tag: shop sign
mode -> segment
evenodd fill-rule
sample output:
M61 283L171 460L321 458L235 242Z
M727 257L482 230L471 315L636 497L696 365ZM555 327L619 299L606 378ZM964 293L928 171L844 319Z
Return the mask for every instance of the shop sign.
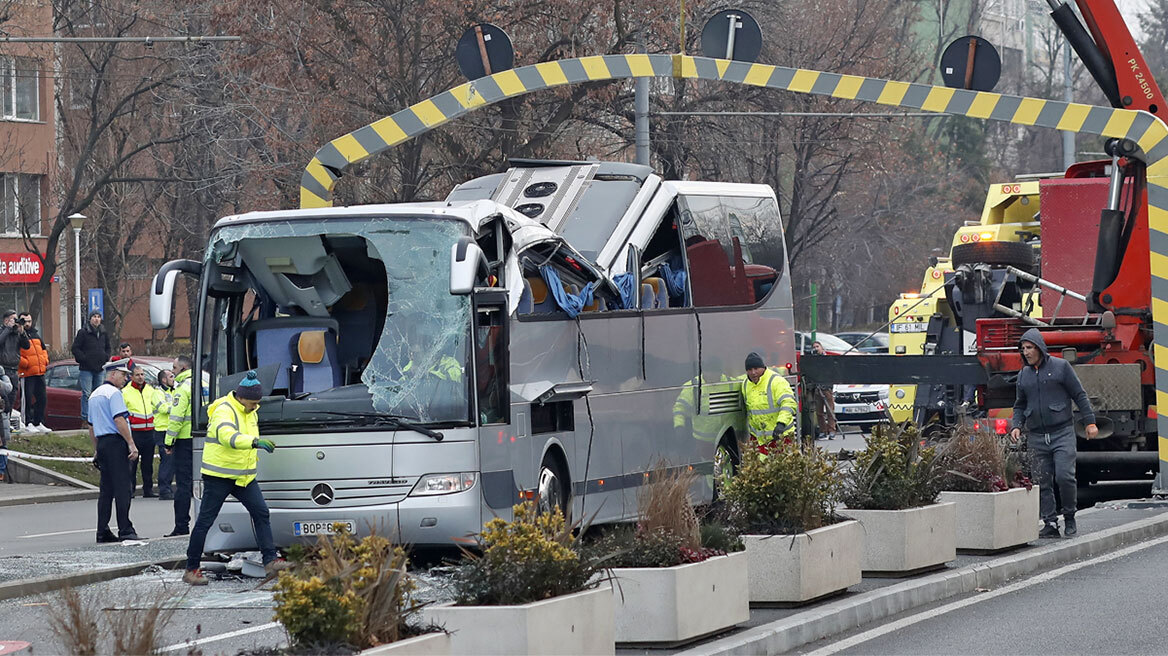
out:
M0 253L0 283L36 283L40 281L43 270L43 264L39 254L25 252L21 253Z

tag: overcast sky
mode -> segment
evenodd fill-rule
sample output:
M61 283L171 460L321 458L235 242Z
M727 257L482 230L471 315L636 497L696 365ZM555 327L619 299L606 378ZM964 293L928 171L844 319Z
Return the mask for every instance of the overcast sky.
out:
M1147 8L1148 0L1115 0L1115 2L1128 25L1129 29L1138 42L1142 37L1142 31L1138 17L1139 13Z

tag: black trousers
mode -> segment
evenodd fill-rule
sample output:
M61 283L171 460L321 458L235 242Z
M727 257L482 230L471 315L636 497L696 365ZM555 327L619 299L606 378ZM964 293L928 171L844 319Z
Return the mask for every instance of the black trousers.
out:
M111 535L109 524L112 509L116 509L119 538L136 533L129 517L132 480L130 476L129 446L119 434L99 436L97 442L97 457L100 468L100 489L98 503L97 537L101 538Z
M45 380L43 376L27 376L22 379L23 383L24 405L27 414L24 418L25 425L38 425L44 422L47 398Z
M171 459L175 475L174 502L175 528L184 531L189 530L191 501L193 489L193 442L191 438L185 439L176 439Z
M144 495L150 495L153 491L153 481L155 446L154 431L150 431L132 431L132 436L139 453L137 466L131 462L129 487L132 496L136 485L137 474L136 470L140 469L142 478L142 487Z

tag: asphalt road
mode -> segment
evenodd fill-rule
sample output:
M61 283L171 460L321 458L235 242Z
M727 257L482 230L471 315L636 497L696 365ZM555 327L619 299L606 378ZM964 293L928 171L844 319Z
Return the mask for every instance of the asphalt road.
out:
M1 509L4 530L0 532L0 557L22 555L92 546L96 543L97 500L84 500L10 506ZM130 516L138 534L145 538L159 538L174 529L173 501L163 501L156 498L135 497L131 505ZM112 518L110 529L117 533L116 518Z
M812 645L799 652L825 656L829 654L1151 654L1168 652L1168 639L1162 630L1164 589L1168 588L1168 536L1066 566L989 591L913 611L873 627L868 627Z

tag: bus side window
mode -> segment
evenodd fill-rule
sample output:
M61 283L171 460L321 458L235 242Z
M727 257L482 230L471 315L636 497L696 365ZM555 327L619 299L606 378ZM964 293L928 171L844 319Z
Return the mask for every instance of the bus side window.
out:
M509 421L508 405L509 399L507 383L508 376L507 347L503 323L506 319L506 314L501 307L480 307L476 313L475 338L475 384L480 425L505 423Z

